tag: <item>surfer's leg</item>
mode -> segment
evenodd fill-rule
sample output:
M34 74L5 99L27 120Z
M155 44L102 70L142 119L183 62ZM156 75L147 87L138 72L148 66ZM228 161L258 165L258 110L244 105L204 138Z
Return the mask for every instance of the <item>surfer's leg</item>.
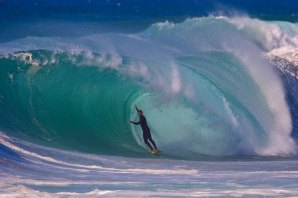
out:
M150 147L151 150L153 150L153 149L149 142L148 141L147 137L145 140L144 138L144 143L149 147Z
M155 149L156 151L157 149L156 145L151 136L148 138L150 142L151 142ZM148 140L147 139L147 141L148 141Z
M152 150L153 149L149 142L148 143L148 138L147 134L143 134L144 143Z
M147 141L149 140L152 145L154 146L155 150L157 150L157 149L156 145L151 136L150 130L146 135Z

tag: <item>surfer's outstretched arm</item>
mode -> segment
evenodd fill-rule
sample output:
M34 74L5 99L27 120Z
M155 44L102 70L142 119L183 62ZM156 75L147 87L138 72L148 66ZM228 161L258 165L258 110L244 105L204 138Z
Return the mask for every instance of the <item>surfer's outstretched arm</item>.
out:
M136 110L139 111L141 111L137 108L136 104L135 106Z

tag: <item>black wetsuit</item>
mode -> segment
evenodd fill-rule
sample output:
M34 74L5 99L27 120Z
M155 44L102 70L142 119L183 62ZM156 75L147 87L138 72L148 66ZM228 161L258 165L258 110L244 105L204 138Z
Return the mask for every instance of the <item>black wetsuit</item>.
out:
M150 130L147 124L147 122L145 116L141 115L143 116L139 116L139 119L141 119L137 122L132 122L133 124L138 125L140 124L142 128L143 132L143 135L144 143L149 146L151 150L153 149L149 142L150 141L156 150L157 150L157 149L156 145L151 136Z

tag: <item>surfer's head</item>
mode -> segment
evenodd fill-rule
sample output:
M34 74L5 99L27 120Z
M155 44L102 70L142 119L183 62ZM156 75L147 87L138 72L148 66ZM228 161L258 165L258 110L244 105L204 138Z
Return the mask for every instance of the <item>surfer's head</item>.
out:
M143 111L142 110L138 110L138 115L141 116L143 115Z

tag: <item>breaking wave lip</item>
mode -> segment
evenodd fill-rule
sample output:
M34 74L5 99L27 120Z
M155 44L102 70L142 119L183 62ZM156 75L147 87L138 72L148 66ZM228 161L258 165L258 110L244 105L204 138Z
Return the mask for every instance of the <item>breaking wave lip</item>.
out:
M167 22L154 24L143 32L134 35L116 34L103 34L75 39L49 38L28 38L4 44L0 49L2 55L0 61L1 65L7 65L1 72L0 100L1 110L1 126L9 134L20 135L10 130L16 128L28 137L46 142L50 145L96 153L126 155L130 153L141 154L144 150L140 129L127 124L128 119L137 119L132 104L138 104L144 111L158 145L167 157L189 158L194 159L202 155L218 156L251 155L292 155L296 153L296 145L290 136L292 131L291 117L282 82L270 62L279 63L281 58L295 65L295 55L289 55L297 46L297 26L284 22L266 22L246 17L210 17L189 19L177 24ZM19 111L11 108L16 104L21 107ZM5 126L6 122L18 125ZM22 121L24 115L29 118ZM58 119L67 120L63 123Z

